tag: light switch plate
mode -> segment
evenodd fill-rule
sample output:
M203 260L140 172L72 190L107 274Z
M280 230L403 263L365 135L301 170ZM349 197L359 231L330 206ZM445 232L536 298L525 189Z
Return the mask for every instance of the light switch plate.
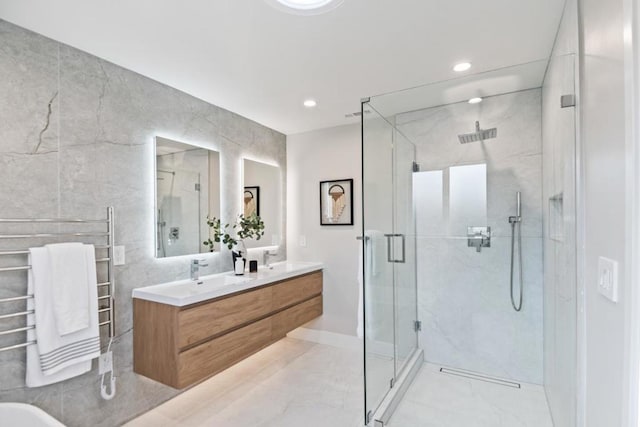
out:
M598 262L598 274L597 281L598 287L598 292L608 299L614 302L618 302L618 262L614 260L603 257L599 257Z
M302 247L306 247L307 243L306 241L306 237L305 235L301 235L299 238L299 246Z
M114 265L124 265L125 263L125 246L114 246L113 254L114 260Z

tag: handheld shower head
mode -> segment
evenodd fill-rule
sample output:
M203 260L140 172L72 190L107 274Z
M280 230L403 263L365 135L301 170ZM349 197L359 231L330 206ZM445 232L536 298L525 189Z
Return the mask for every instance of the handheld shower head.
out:
M459 141L462 144L479 141L482 142L487 139L497 138L497 128L485 129L481 129L480 126L479 121L475 121L475 132L464 134L458 135Z

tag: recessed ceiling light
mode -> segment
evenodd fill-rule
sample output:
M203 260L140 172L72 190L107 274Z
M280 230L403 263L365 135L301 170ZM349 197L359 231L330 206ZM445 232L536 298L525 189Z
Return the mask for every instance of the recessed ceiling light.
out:
M264 0L268 3L280 10L291 13L305 15L313 15L327 12L341 5L344 0Z
M469 105L470 104L476 104L482 102L483 99L479 97L475 97L468 100Z
M317 104L317 102L313 99L308 99L303 102L303 105L308 108L312 108L316 106Z
M457 72L461 72L469 70L471 67L471 63L469 62L463 62L456 64L453 68L453 70Z
M281 4L291 8L304 10L320 8L334 1L332 0L276 0Z

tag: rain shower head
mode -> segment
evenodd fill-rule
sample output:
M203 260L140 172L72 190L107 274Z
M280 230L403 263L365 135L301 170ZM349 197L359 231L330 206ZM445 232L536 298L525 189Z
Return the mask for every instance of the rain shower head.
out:
M475 121L475 132L464 134L458 135L459 141L462 144L473 142L481 141L482 142L487 139L491 139L497 137L497 128L485 129L481 129L480 126L479 121Z

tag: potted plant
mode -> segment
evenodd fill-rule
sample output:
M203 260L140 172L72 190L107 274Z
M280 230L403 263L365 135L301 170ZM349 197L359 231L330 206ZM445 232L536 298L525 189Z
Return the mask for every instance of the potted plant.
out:
M209 248L210 252L215 251L214 244L219 243L226 245L228 249L232 251L232 256L234 264L237 257L242 256L243 249L246 252L244 245L244 239L254 239L259 240L264 234L265 225L259 216L254 213L250 216L246 217L241 213L235 222L231 227L229 223L223 225L220 219L215 217L211 218L207 216L207 223L212 231L212 237L202 243Z

